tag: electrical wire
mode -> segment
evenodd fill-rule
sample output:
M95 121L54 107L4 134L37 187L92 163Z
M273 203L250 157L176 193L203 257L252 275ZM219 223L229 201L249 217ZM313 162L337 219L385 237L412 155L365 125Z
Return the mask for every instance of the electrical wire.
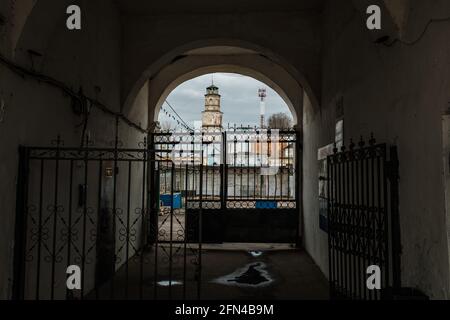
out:
M405 41L398 38L394 39L391 43L384 43L385 46L390 47L394 46L397 42L398 43L408 46L413 46L422 40L423 38L426 34L430 26L435 23L441 23L450 21L450 17L445 17L447 18L440 18L430 19L421 33L415 40L411 41Z
M165 100L165 102L169 107L181 121L184 125L185 128L190 131L194 131L184 120L177 112L167 100Z
M184 120L178 118L169 111L163 107L161 107L162 112L164 112L168 118L172 119L177 122L178 126L180 126L188 131L193 131L191 132L195 131L186 124L182 122Z
M175 116L169 111L163 107L161 107L161 111L165 113L167 117L171 118L172 119L178 123L178 125L182 127L188 131L194 131L194 130L190 128L187 124L182 123L182 119L177 120L177 117Z
M87 97L81 94L75 92L65 84L62 82L46 75L42 74L30 69L28 69L17 64L8 59L4 56L0 54L0 63L4 64L7 67L12 71L22 77L29 76L35 79L39 82L42 82L61 90L64 93L74 99L78 99L80 100L85 99L90 102L91 106L95 107L104 113L114 117L117 117L129 126L146 135L150 130L142 128L139 124L135 123L128 118L120 112L116 112L107 107L106 105L95 99Z

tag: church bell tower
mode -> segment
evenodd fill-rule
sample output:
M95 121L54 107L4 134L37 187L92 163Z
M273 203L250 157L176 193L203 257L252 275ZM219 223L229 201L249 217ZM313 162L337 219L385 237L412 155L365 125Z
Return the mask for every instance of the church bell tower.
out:
M202 128L205 130L209 130L213 131L222 129L222 124L223 114L221 111L221 97L219 93L219 88L213 84L207 88L207 92L205 96L205 108L203 112L202 123Z

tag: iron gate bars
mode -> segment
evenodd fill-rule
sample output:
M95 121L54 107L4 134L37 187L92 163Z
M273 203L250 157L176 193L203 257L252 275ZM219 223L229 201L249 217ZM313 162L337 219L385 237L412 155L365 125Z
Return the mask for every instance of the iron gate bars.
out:
M286 131L244 128L236 128L228 131L212 130L200 130L193 132L156 132L152 136L157 159L171 160L175 163L177 192L186 200L186 215L187 235L192 242L199 241L197 234L203 235L202 242L214 243L231 242L299 243L300 233L298 188L300 179L300 145L295 131ZM162 185L171 178L163 170L156 174L159 181L155 184ZM179 180L185 181L184 189L180 184ZM202 233L197 230L198 226L203 228Z
M296 132L254 131L238 130L231 132L164 134L152 134L149 145L145 140L136 149L124 148L117 138L109 147L96 147L87 140L81 148L66 147L59 137L51 147L20 147L19 182L17 188L17 210L14 291L14 297L18 299L146 299L201 298L202 248L204 226L203 211L224 209L266 209L272 216L273 210L282 209L281 219L296 221L298 202L295 192L298 182ZM68 290L66 285L68 265L79 265L81 273L81 290ZM259 173L263 170L270 170L269 161L279 170L267 177ZM289 228L296 228L297 222L289 223ZM187 215L187 210L194 210L195 214ZM291 229L281 231L291 234ZM189 228L185 223L189 216ZM261 176L267 180L261 182Z
M225 191L226 199L226 208L233 209L296 209L297 205L296 199L297 181L296 177L297 147L297 139L296 132L292 131L268 130L259 129L255 130L235 129L237 130L225 132L226 168L224 179L227 186Z
M362 140L357 147L353 142L347 150L344 146L340 152L336 147L333 154L327 158L329 258L329 272L331 296L337 298L373 300L386 299L387 289L398 284L399 275L398 264L399 246L397 181L398 177L398 163L395 146L388 150L386 144L377 144L373 136L367 146ZM369 266L378 266L381 270L381 280L382 290L369 290L366 283L369 276L367 270Z
M200 286L198 282L201 262L201 246L196 243L187 243L187 237L183 237L184 225L176 214L175 201L175 165L171 160L154 158L158 151L144 141L135 149L120 148L121 144L118 140L114 141L112 147L96 148L88 140L82 148L65 147L63 141L58 138L51 147L20 147L20 154L16 232L14 294L15 299L38 300L84 299L145 299L198 298ZM164 169L171 179L159 187L168 191L171 196L165 215L161 215L162 208L154 205L160 203L160 190L153 185L154 173ZM80 290L70 290L66 285L67 267L72 265L79 266L81 286ZM173 230L177 230L180 241L175 241ZM161 240L165 232L168 236L167 241ZM163 226L161 219L170 221ZM158 236L153 238L155 228Z
M224 169L223 155L225 154L223 150L223 135L221 131L215 132L182 132L178 133L169 132L157 133L153 134L152 139L157 150L156 159L170 159L175 164L175 168L177 175L175 182L177 189L187 201L187 209L199 209L201 202L202 208L213 209L219 209L222 207L223 191L224 187L222 177ZM166 181L168 177L162 171L160 174L161 181Z
M169 159L173 161L180 176L186 176L188 183L185 193L189 195L189 209L198 209L200 204L198 200L202 195L202 208L207 209L297 209L297 195L298 171L297 167L298 157L297 151L298 145L296 131L290 131L247 129L236 129L225 131L212 131L175 133L163 132L154 134L153 139L156 149L162 150L156 154L158 159ZM167 176L162 174L161 179L166 180ZM203 188L199 190L201 183ZM200 173L202 177L200 182Z

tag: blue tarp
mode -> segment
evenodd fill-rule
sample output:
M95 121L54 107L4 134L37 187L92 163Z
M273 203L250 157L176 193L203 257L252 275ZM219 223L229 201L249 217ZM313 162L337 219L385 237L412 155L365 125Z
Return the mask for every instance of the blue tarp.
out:
M172 195L170 194L163 194L159 196L162 203L162 206L171 207L172 205ZM173 208L176 209L181 209L182 207L182 200L181 193L174 193L173 198Z

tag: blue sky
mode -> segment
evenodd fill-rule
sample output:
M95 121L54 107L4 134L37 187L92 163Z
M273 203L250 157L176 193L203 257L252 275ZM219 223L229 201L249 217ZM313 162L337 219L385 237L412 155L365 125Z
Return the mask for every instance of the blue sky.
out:
M222 111L224 114L223 126L227 127L229 122L231 124L255 126L259 124L259 107L260 101L258 97L258 88L267 88L266 113L266 118L272 114L282 112L291 115L288 107L282 98L273 90L265 84L250 77L237 74L223 73L214 73L214 84L219 87L220 93L222 97ZM181 117L192 127L196 121L201 121L201 113L204 108L204 97L207 87L211 84L213 76L211 73L188 81L176 88L169 96L167 100ZM158 119L162 123L169 121L176 124L176 121L170 118L162 110ZM171 110L168 106L164 105L165 110Z

